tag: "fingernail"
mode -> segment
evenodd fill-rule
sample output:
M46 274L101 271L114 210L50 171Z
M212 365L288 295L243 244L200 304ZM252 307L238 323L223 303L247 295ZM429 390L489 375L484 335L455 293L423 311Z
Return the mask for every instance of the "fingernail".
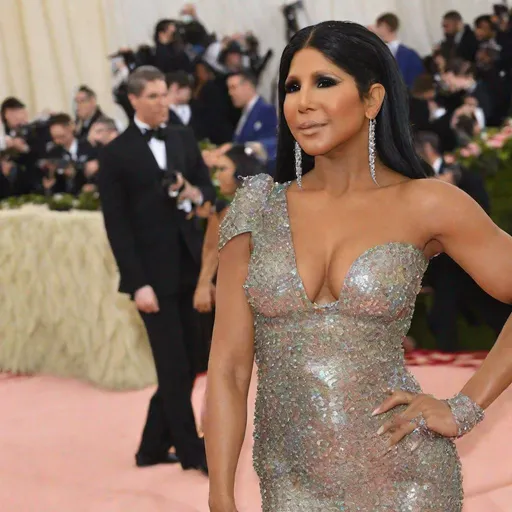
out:
M375 415L379 414L380 408L378 408L373 411L371 416L375 416Z
M413 452L419 447L420 443L420 441L416 441L418 442L415 442L413 446L411 447L410 451Z
M381 435L384 431L384 426L382 426L378 429L377 434L377 435Z

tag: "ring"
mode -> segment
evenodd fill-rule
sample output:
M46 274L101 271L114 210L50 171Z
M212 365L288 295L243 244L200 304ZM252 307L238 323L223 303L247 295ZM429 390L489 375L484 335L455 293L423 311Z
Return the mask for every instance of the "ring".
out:
M424 432L428 432L429 431L426 420L425 419L422 413L420 412L418 416L414 418L409 422L413 424L414 425L416 425L415 432L420 431Z

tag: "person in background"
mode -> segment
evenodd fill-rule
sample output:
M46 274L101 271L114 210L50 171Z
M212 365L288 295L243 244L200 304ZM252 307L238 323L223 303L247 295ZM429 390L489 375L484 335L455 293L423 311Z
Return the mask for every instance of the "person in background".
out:
M465 24L461 15L458 11L449 11L443 16L442 27L444 34L444 39L436 49L440 49L447 61L455 57L459 57L470 62L474 62L478 48L478 42L473 31L471 30L470 26Z
M215 200L215 191L193 135L187 127L168 126L168 90L164 74L152 66L142 66L132 73L127 81L128 94L136 113L132 125L101 152L98 182L106 231L120 272L119 292L129 294L140 313L148 334L157 373L158 387L149 404L146 423L135 459L138 467L181 462L183 469L197 469L208 475L204 444L198 435L191 402L191 393L197 372L196 347L200 340L198 313L193 309L193 296L199 273L203 231L196 218L190 215L187 205L201 205ZM174 447L176 453L169 452Z
M119 135L119 131L116 122L111 118L105 116L101 116L92 124L87 138L89 143L94 147L101 148L107 145Z
M181 71L177 71L166 75L166 81L168 88L169 114L169 125L188 126L194 129L193 125L192 112L190 104L192 96L192 81L188 73Z
M400 25L399 19L394 13L386 13L378 17L376 22L375 31L387 45L397 62L397 63L408 89L411 89L417 77L425 71L422 60L417 52L401 43L398 37L398 33Z
M444 253L433 258L425 277L425 283L434 289L433 301L428 316L428 324L436 340L438 349L444 352L454 352L458 350L457 321L461 314L472 324L480 317L498 335L512 311L512 307L495 299L481 289L475 282L451 257ZM488 213L490 212L490 199L483 180L479 174L473 173L457 164L448 165L441 154L439 137L435 133L421 132L415 136L415 144L418 154L433 168L436 178L456 186L468 194Z
M191 62L185 51L177 31L177 25L175 21L170 19L161 19L155 26L154 38L155 46L154 63L157 68L161 70L164 74L180 70L184 70L188 72L192 71Z
M85 85L81 85L78 89L75 98L76 111L75 132L78 139L86 138L92 125L97 119L103 115L102 111L98 105L96 93L92 89Z
M217 199L211 213L208 218L207 227L202 252L201 269L194 297L194 308L201 313L211 313L215 302L215 279L218 263L218 245L220 224L227 211L230 202L238 189L242 184L245 178L267 172L265 166L250 145L235 145L226 152L217 156L215 164L215 178L218 183L221 199Z
M232 140L234 128L230 120L230 101L229 97L225 92L214 70L209 64L199 58L195 63L195 84L191 101L192 117L194 120L194 133L198 141L207 140L214 144L222 144Z
M75 135L75 126L70 116L64 112L52 116L49 121L49 125L52 141L48 146L44 161L45 174L42 180L43 189L46 195L58 193L67 193L75 195L80 193L84 185L88 183L87 175L93 175L97 169L97 150L85 139L78 139Z
M227 82L229 93L235 106L242 109L242 115L236 128L233 140L233 144L243 144L249 142L258 142L264 147L268 156L268 172L274 174L277 149L277 115L275 107L264 100L257 92L257 81L249 71L240 71L229 76Z

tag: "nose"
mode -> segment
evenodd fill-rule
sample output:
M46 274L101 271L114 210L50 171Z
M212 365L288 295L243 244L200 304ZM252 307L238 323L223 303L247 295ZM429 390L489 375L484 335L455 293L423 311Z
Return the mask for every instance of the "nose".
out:
M299 99L298 104L298 108L299 112L304 113L310 110L314 110L314 103L313 92L312 88L308 85L303 85L298 93Z

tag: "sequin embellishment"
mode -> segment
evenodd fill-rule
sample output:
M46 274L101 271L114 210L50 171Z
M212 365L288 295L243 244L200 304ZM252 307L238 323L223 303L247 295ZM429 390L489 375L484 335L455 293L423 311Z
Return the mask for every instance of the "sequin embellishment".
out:
M452 440L418 431L405 438L394 451L386 451L387 436L377 436L379 426L392 416L390 412L373 418L370 413L384 400L388 388L398 388L421 393L420 386L405 366L401 341L409 329L415 302L428 262L421 250L408 243L392 242L372 247L358 257L349 270L337 301L324 305L315 304L308 299L296 267L285 197L287 184L275 184L270 176L258 175L247 180L237 194L221 226L220 249L235 235L250 231L254 245L247 278L244 287L255 318L255 350L258 373L253 457L260 484L263 512L461 512L463 498L460 462Z

